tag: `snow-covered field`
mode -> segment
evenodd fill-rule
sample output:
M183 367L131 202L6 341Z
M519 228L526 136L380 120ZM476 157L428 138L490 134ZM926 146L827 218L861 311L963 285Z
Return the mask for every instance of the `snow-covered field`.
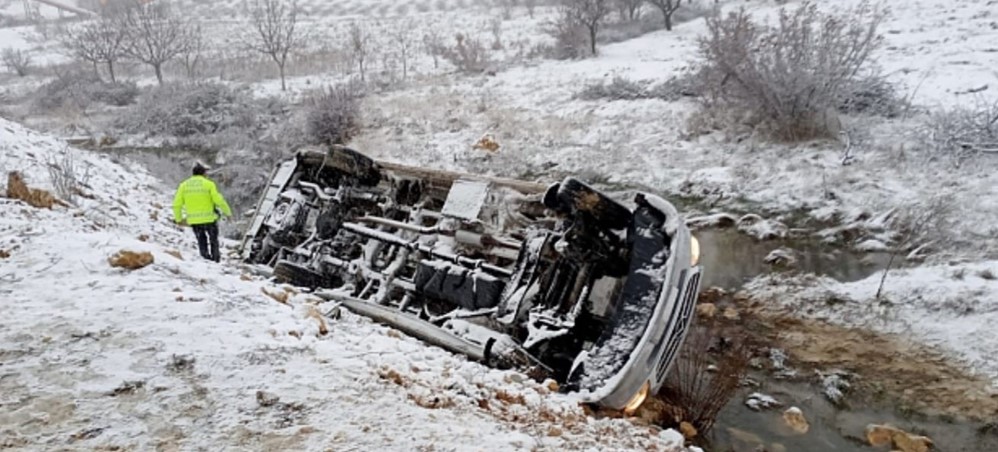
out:
M798 277L772 276L759 277L746 287L746 291L759 303L763 310L772 313L792 313L798 316L826 321L837 325L861 328L888 333L934 347L955 358L970 371L990 379L998 390L998 332L994 329L998 321L998 261L982 261L973 263L952 263L891 271L886 278L880 299L876 297L882 276L880 272L862 281L843 283L828 278L811 276Z
M235 269L194 263L190 237L164 223L167 196L154 179L87 156L101 170L94 191L101 199L69 212L42 212L7 202L0 204L0 250L24 242L0 267L0 297L17 301L4 304L0 412L14 442L20 435L33 444L53 444L88 428L101 429L82 445L156 445L150 441L179 441L179 449L204 443L296 448L347 448L359 444L408 449L431 445L444 448L626 448L669 443L622 422L583 418L571 402L510 374L487 370L347 315L320 338L302 296L283 307L260 293L263 281L244 281ZM890 273L882 300L874 300L879 277L848 284L813 277L765 278L751 284L751 293L785 312L902 335L941 348L998 383L998 335L991 331L998 318L998 283L986 275L998 272L998 156L982 155L962 165L923 150L924 111L968 105L977 99L998 99L998 8L993 0L885 0L891 14L881 27L886 43L875 55L878 64L916 106L909 118L842 117L843 127L852 139L854 163L842 166L843 143L832 141L776 146L757 137L688 133L695 102L581 100L576 96L585 85L618 77L658 84L696 64L696 38L706 29L702 19L601 48L597 58L564 62L522 57L535 45L550 40L542 31L551 8L540 7L533 18L521 7L501 23L502 49L494 51L497 74L466 76L443 61L438 69L418 45L409 80L364 100L364 129L352 146L377 157L406 163L550 181L570 172L611 187L636 187L705 199L723 210L752 210L777 219L799 218L806 234L822 234L797 215L823 222L861 224L869 230L838 244L860 248L891 239L882 228L890 214L940 198L952 206L952 228L934 233L953 239L922 267ZM307 20L317 27L316 47L344 48L348 24L360 23L377 38L373 74L390 66L384 56L395 52L387 33L401 25L413 27L410 38L419 42L432 30L451 41L455 33L471 33L491 45L491 25L502 9L472 0L305 1ZM47 138L28 146L29 134L6 122L0 129L0 170L27 169L33 183L46 185L45 152L56 152ZM230 44L243 16L242 2L182 1L180 10L208 20L212 38ZM355 75L348 61L344 69L290 77L288 94L279 93L280 81L248 77L256 94L297 97L301 92ZM30 48L44 64L62 61L53 44L41 42L32 26L0 30L0 47ZM122 247L154 251L157 263L136 273L109 270L103 258ZM7 80L0 93L24 94L36 88L46 76ZM778 1L725 2L748 8L756 17L773 18ZM488 132L503 146L489 156L471 146ZM441 393L455 405L434 410L419 407L430 393ZM530 409L493 400L499 392L523 394ZM130 381L145 381L144 387L113 397L104 395ZM255 399L258 389L281 399L264 408ZM174 354L194 356L194 364L173 370ZM128 76L143 85L154 83L143 67ZM860 0L821 2L823 9L853 6ZM547 409L578 421L548 420ZM50 375L40 379L9 377L12 368L22 375ZM164 253L173 248L183 251L184 262ZM14 11L21 2L5 2Z
M304 294L292 294L284 305L261 291L282 294L285 290L243 274L233 265L216 265L197 259L192 237L168 223L170 193L142 169L121 166L101 156L70 149L77 166L93 173L79 207L42 210L0 197L0 249L11 254L0 263L0 446L26 450L123 448L141 450L560 450L674 450L681 447L682 435L617 419L588 418L574 401L517 373L494 371L344 312L340 320L325 319L325 336L314 313L327 309ZM32 187L51 189L46 166L67 151L58 141L0 119L0 169L23 171ZM122 249L152 252L156 262L138 271L110 268L106 258Z

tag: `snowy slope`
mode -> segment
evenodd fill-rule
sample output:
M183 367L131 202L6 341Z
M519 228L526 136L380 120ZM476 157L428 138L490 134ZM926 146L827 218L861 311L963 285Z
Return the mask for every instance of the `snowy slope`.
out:
M719 132L700 135L689 132L696 102L581 100L576 96L585 85L619 76L635 81L664 82L697 62L696 40L706 29L702 19L620 43L602 46L597 57L580 61L548 61L504 70L494 77L467 77L393 92L367 101L364 121L373 126L356 139L355 147L388 159L512 176L555 179L568 172L613 185L640 186L665 193L697 196L725 206L756 208L778 212L807 211L825 221L861 212L870 217L937 197L953 200L955 225L952 236L965 245L955 252L995 256L998 250L994 220L998 215L998 159L989 154L958 167L946 156L924 152L923 116L900 120L861 116L840 118L853 143L854 164L842 166L844 144L833 140L792 145L774 144L756 136L728 136ZM978 95L993 99L998 95L998 54L993 43L998 41L993 0L960 0L952 2L887 1L891 14L884 24L885 46L874 56L890 78L921 107L965 106L973 96L959 93L990 86ZM732 2L729 7L744 6L761 21L774 16L779 8L776 2ZM488 157L470 148L483 133L493 133L502 146L497 156ZM844 2L830 2L822 7L837 7Z
M299 293L283 304L261 293L261 289L283 292L228 265L216 266L196 259L191 237L168 223L167 193L152 176L84 151L71 150L79 165L93 167L89 193L96 199L81 199L80 208L40 210L0 197L0 248L11 253L0 265L0 447L40 450L65 447L76 449L110 448L180 450L411 450L638 449L675 450L682 436L620 420L590 418L570 399L515 373L485 368L345 312L339 321L328 320L328 335L320 335L319 321L308 315L310 299ZM56 141L0 119L0 169L23 171L34 188L48 186L45 164L66 149ZM121 249L153 252L155 264L132 272L110 268L106 257Z

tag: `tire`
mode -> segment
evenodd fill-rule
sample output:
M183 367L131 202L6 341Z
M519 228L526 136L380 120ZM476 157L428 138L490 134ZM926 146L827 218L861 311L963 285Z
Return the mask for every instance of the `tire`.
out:
M274 266L273 275L279 282L312 289L323 287L327 279L322 274L315 272L308 268L285 260L281 260Z
M584 183L574 178L566 178L562 183L552 186L544 196L544 203L548 207L561 212L575 215L582 213L594 220L599 226L609 229L625 229L630 223L633 216L632 212L624 206Z

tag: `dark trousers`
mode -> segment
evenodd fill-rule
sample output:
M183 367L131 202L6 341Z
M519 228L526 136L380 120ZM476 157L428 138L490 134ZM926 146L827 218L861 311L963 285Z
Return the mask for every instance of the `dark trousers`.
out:
M220 262L220 255L218 237L218 226L215 222L206 224L193 225L192 228L196 236L200 255L204 258L216 262Z

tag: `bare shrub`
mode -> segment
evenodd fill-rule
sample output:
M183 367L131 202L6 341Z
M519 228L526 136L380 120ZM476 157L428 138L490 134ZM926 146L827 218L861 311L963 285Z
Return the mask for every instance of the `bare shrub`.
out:
M806 1L794 10L782 9L776 27L761 26L753 22L745 9L722 16L708 17L708 33L699 39L699 49L704 61L700 74L707 107L746 113L754 126L761 126L775 138L790 141L797 141L833 135L824 116L841 104L845 87L862 75L869 65L871 52L883 41L876 31L887 12L866 2L839 15L820 13L814 3Z
M577 97L586 100L631 100L648 98L648 82L638 82L619 76L615 76L610 82L604 83L605 82L590 83L584 87Z
M620 76L616 76L608 82L598 82L587 84L575 97L585 100L624 100L657 99L671 102L686 97L697 96L695 80L688 73L654 85L646 81L634 81Z
M910 108L909 100L899 93L896 85L888 81L886 77L877 73L873 73L850 79L842 88L839 93L839 99L836 107L839 112L851 114L859 113L876 115L891 118L899 116Z
M924 128L927 132L926 142L933 156L948 157L958 166L968 159L981 154L998 154L998 98L991 100L978 97L968 106L960 106L940 111L930 115Z
M60 156L52 156L47 163L50 178L56 193L63 200L75 205L76 203L76 196L83 194L83 188L87 187L91 176L91 167L88 165L84 167L75 160L74 155L74 151L67 146L63 150Z
M21 77L28 75L32 63L32 59L30 55L27 51L19 49L7 48L0 54L0 58L9 71L10 71Z
M892 268L897 256L901 253L907 253L906 259L911 260L921 259L925 253L934 247L943 247L951 238L955 214L955 210L951 196L938 195L931 198L897 208L891 218L891 228L894 233L892 251L887 265L883 272L875 297L880 298L889 272Z
M720 325L719 320L698 319L696 324L689 333L678 358L673 366L659 395L667 403L680 410L679 417L691 423L701 435L706 435L713 426L718 414L735 395L747 373L751 354L751 342L745 334L737 330Z
M346 144L359 131L360 123L360 88L355 84L347 84L318 91L309 97L306 102L305 134L310 143L323 145Z
M119 119L119 126L132 133L143 133L172 137L185 137L216 133L231 128L247 129L253 126L264 109L247 90L235 90L225 85L214 83L175 83L165 85L145 92L140 96L137 105Z
M453 65L460 71L466 73L480 73L486 71L491 64L491 60L487 49L480 40L466 35L462 33L455 34L455 43L453 46L443 47L441 55L444 59Z
M139 93L139 87L133 82L115 83L103 82L94 74L84 71L71 71L63 73L57 73L56 78L44 84L37 89L31 98L32 107L37 111L51 111L67 106L86 111L94 102L115 106L125 106L134 103Z

